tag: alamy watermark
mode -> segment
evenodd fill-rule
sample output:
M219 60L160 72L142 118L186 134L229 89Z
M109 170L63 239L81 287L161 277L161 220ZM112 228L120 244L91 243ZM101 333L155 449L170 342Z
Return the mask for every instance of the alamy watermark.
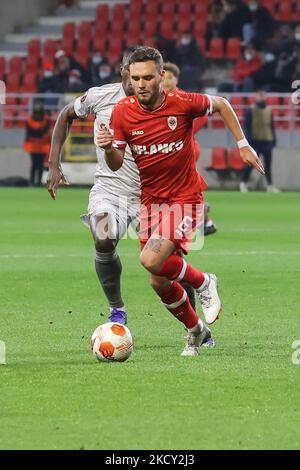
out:
M292 346L291 346L294 351L292 354L292 359L291 357L292 363L292 364L296 365L300 365L300 340L295 340L292 344Z
M0 340L0 365L2 364L6 364L6 346L4 342Z
M292 93L291 100L294 105L299 105L300 103L300 80L295 80L292 84L292 89L295 89L296 91Z
M0 106L2 103L2 105L6 104L6 84L2 81L0 79Z
M117 231L116 220L122 221L131 220L131 227L125 234L123 238L139 239L144 243L151 238L162 238L167 240L171 240L177 245L190 250L202 250L204 243L204 213L205 211L204 204L200 202L184 203L168 203L144 205L145 204L133 204L125 197L119 196L114 203L114 207L116 218L104 218L98 221L95 232L98 239L117 239Z

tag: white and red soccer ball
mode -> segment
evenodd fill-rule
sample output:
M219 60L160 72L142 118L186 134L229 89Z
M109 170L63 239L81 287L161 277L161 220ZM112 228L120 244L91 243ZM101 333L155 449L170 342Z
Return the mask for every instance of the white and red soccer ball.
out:
M133 339L130 330L123 324L110 322L98 326L91 337L91 349L99 361L110 362L112 361L123 362L127 360L132 352L133 348Z

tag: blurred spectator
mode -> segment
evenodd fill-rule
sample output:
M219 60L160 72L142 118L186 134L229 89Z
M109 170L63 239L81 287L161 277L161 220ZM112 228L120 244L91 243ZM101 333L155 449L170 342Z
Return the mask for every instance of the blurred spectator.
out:
M81 78L84 83L88 83L87 71L78 63L74 57L66 55L63 50L59 50L55 55L56 66L57 76L57 80L59 92L63 93L67 89L69 85L69 74L71 70L78 70L81 74Z
M113 70L110 64L108 63L103 63L99 66L98 71L98 76L97 78L93 84L93 86L100 86L108 84L112 82Z
M82 78L80 70L74 69L70 71L68 77L68 85L65 91L65 92L70 93L79 93L85 91L86 87L85 83L82 80Z
M277 54L279 54L282 52L286 52L291 53L293 52L294 34L292 29L290 25L286 24L284 24L279 27L275 40L274 38L273 47Z
M207 29L205 39L206 37L206 46L208 50L211 39L216 38L221 36L221 26L225 16L222 0L213 0L213 2L209 5L209 9Z
M272 91L277 61L276 63L276 57L274 53L270 52L266 52L264 55L264 62L261 68L256 72L252 73L252 81L253 79L255 89L261 89L267 91Z
M92 84L96 83L99 77L98 78L99 70L99 66L104 63L107 63L107 59L98 51L96 51L92 56L89 62L88 69L89 74L90 78L90 83Z
M243 53L243 57L235 64L232 70L232 75L233 81L225 81L220 83L218 90L221 92L253 92L255 89L254 74L260 70L262 66L262 59L260 55L251 44L246 46Z
M25 141L23 147L26 152L30 154L31 159L30 180L30 186L40 186L41 184L44 165L44 161L50 150L50 121L45 112L42 100L34 100L32 115L26 123L26 132Z
M165 61L170 61L172 62L176 61L176 41L172 39L167 39L163 37L160 31L160 27L158 27L155 36L155 41L154 39L155 44L154 47L156 47L161 53Z
M280 54L276 67L274 75L273 86L273 91L282 92L286 92L291 90L291 85L294 79L297 65L297 53L289 54L286 50Z
M179 66L181 70L180 85L182 88L188 91L191 90L197 90L200 86L201 76L205 69L205 60L195 38L193 37L191 32L187 31L182 36L180 40L180 44L177 49L176 54L177 58L176 62Z
M278 192L278 189L273 186L272 181L271 165L272 163L272 153L273 149L276 144L276 137L274 125L273 113L271 107L267 106L267 94L263 91L257 91L256 96L255 104L248 109L245 116L245 126L246 136L250 144L256 151L259 156L263 156L265 171L265 176L267 183L267 191L272 192ZM241 192L248 192L247 183L253 168L252 166L247 166L244 171L242 176L242 180L240 184L240 188Z
M249 8L252 16L251 21L252 24L251 29L251 37L249 38L258 50L262 49L266 42L273 37L275 30L275 21L272 15L268 9L262 5L260 0L251 0L249 4Z
M250 11L247 5L241 0L223 0L223 4L224 10L226 15L221 25L221 37L226 40L233 37L238 37L247 41L249 40L248 28L252 20Z
M50 62L45 62L43 65L43 77L40 81L38 85L38 90L37 88L38 93L57 93L58 91L58 83L57 78L54 71L53 64Z

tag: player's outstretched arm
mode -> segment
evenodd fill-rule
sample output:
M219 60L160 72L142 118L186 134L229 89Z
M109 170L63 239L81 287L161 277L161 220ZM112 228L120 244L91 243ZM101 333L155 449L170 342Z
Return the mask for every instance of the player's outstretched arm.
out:
M114 139L112 133L108 129L104 127L100 129L97 139L97 145L105 151L105 159L107 164L112 171L116 171L120 169L123 163L124 159L125 149L117 149L113 147L113 141Z
M61 166L61 152L71 127L73 120L78 117L75 112L74 107L74 102L64 107L57 118L55 126L52 135L51 147L50 151L49 162L49 170L47 182L47 187L51 196L55 201L57 188L61 180L65 185L69 184L64 175Z
M216 96L212 97L213 101L213 112L219 112L225 124L229 129L231 131L237 142L242 160L247 164L251 165L257 169L261 174L265 174L263 165L256 152L249 144L245 136L238 119L237 116L229 102L223 97Z

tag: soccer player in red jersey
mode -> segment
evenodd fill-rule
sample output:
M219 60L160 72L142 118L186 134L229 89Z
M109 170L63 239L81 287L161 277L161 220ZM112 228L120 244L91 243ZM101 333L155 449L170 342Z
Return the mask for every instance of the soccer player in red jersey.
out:
M175 92L176 91L180 92L185 93L184 91L178 88L178 84L180 73L180 69L176 64L169 62L164 63L164 69L165 73L164 77L163 86L165 91ZM208 116L206 115L194 119L193 123L193 127L194 138L193 140L196 163L199 159L200 155L200 146L196 138L196 134L207 124L208 120ZM214 233L217 231L217 227L209 216L209 212L210 208L209 204L205 201L204 208L204 235L206 236Z
M237 141L243 161L252 165L263 174L263 166L255 151L248 144L235 113L226 99L193 93L186 94L185 97L175 93L166 93L163 89L163 60L161 54L155 48L139 47L131 56L129 61L131 81L135 96L123 99L114 107L111 124L114 134L104 127L99 132L97 144L104 149L106 162L114 172L122 166L126 144L129 144L140 173L142 194L141 229L140 235L142 251L140 257L141 264L151 273L151 284L167 308L177 319L183 323L188 331L183 356L196 356L199 352L199 348L210 335L210 330L201 320L191 305L182 286L178 281L187 282L193 286L198 294L207 323L211 324L217 319L222 306L217 291L217 280L214 274L204 273L193 267L177 254L178 248L187 254L192 232L199 223L198 213L203 203L202 191L207 185L196 169L194 153L192 144L193 134L193 121L196 117L219 112L225 123ZM165 221L171 232L165 236ZM172 207L176 206L177 210L173 213Z

